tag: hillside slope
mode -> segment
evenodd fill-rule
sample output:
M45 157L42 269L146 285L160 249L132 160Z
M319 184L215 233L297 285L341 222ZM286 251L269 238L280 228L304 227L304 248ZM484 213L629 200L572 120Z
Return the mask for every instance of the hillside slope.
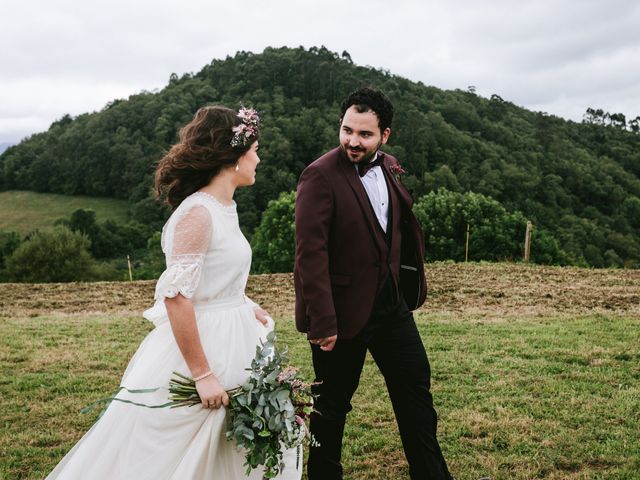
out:
M66 195L25 191L5 191L0 193L0 230L15 231L24 235L36 229L53 225L55 221L61 218L68 218L73 211L79 208L95 210L97 219L101 221L112 220L119 222L125 222L128 218L129 205L127 201L111 198L105 198L82 196L70 196Z
M253 104L265 120L261 140L261 162L256 187L238 192L240 219L245 232L253 233L268 202L283 191L292 191L303 168L321 153L336 145L339 102L350 90L367 83L384 89L396 105L396 114L387 151L398 156L408 174L403 179L416 198L440 187L455 191L472 191L493 197L511 211L520 211L537 225L553 233L573 262L594 266L615 265L640 266L640 135L624 121L592 110L582 125L543 113L525 110L495 95L485 99L468 90L445 91L380 70L354 65L346 51L341 56L324 48L268 48L261 54L243 52L211 63L195 74L172 75L167 86L158 93L142 92L125 99L114 99L102 111L73 117L67 115L52 124L48 132L34 135L0 155L0 189L24 189L56 193L110 196L150 204L149 191L155 162L176 138L176 132L201 105L220 103L233 107ZM471 84L473 79L460 79L461 84Z

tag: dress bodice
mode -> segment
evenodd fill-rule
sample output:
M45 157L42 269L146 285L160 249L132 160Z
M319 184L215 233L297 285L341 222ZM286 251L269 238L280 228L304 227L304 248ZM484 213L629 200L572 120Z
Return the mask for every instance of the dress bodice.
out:
M154 296L156 303L154 308L145 312L145 316L157 324L164 323L158 316L165 317L164 298L173 298L179 293L193 302L194 306L201 306L227 299L243 297L251 265L251 249L239 226L236 204L224 205L214 197L204 192L195 192L186 198L173 213L162 229L162 249L165 255L167 267L158 280Z
M208 208L213 220L213 231L209 246L204 257L200 281L192 298L193 302L197 304L228 297L236 297L244 294L251 265L251 249L249 244L240 229L235 203L231 206L225 206L221 204L213 197L203 193L201 195L195 194Z

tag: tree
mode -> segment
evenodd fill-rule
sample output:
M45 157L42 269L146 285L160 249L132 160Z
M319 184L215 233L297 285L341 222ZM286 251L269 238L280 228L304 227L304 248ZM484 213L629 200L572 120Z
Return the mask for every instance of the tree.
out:
M625 129L627 125L625 115L621 113L613 113L615 114L610 114L609 118L610 122L610 126L621 129Z
M628 196L624 201L622 207L623 212L626 217L634 229L640 230L640 198L633 196Z
M295 191L282 193L277 200L270 201L262 216L261 221L252 239L253 257L253 267L256 272L261 273L292 272L293 268L295 245L295 220L294 216L295 198Z
M158 201L152 198L147 197L137 202L133 207L131 216L136 222L147 225L153 228L160 230L170 214L169 208Z
M142 257L132 259L133 263L133 278L137 280L142 279L157 279L166 268L165 257L161 247L161 232L155 232L148 240Z
M90 280L96 265L89 252L90 242L87 236L75 232L64 226L57 226L50 230L35 231L30 238L21 244L6 260L6 268L8 277L13 281L26 282L62 282Z
M436 191L441 188L444 188L450 191L459 191L463 190L458 181L457 178L448 165L441 165L433 172L425 174L424 178L426 186L431 190Z
M10 231L0 231L0 270L4 268L5 264L5 259L13 253L18 247L20 245L21 239L20 235L16 232Z
M150 216L150 226L134 221L119 223L113 220L107 220L98 224L94 210L86 209L77 209L71 215L70 219L59 219L55 224L67 226L73 231L86 235L91 243L91 254L97 259L110 259L125 256L137 249L144 248L148 239L153 233L154 227L159 230L163 224L160 220L152 221ZM149 198L147 203L160 205ZM152 212L151 208L145 211Z
M601 109L595 109L588 107L583 117L583 121L586 123L600 125L604 125L605 112Z
M90 239L96 235L98 230L98 226L96 220L96 214L94 210L80 208L72 212L68 226L72 230L88 236Z

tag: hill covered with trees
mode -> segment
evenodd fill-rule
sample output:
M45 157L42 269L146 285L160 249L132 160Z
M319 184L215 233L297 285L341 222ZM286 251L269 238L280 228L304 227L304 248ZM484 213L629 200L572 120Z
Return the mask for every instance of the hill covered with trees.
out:
M640 117L629 121L622 115L589 108L581 124L539 112L531 112L493 94L489 99L475 94L474 89L445 91L400 77L387 71L355 65L346 51L339 55L324 48L268 48L261 54L242 52L222 60L215 60L195 74L172 75L166 87L158 92L142 92L125 99L115 99L98 112L83 114L73 118L67 115L52 124L47 132L34 135L0 154L0 190L26 190L127 199L132 204L132 220L158 229L168 212L151 198L153 167L197 109L206 104L244 105L256 107L262 115L261 158L256 186L237 192L241 224L247 236L252 237L270 200L277 199L282 192L292 192L302 169L325 151L337 145L339 103L351 90L366 84L382 88L394 102L396 110L390 141L383 149L397 156L406 171L403 181L417 199L439 191L450 200L469 191L495 202L511 215L521 215L558 242L560 253L548 261L594 266L640 266ZM460 79L461 83L473 83L473 79Z

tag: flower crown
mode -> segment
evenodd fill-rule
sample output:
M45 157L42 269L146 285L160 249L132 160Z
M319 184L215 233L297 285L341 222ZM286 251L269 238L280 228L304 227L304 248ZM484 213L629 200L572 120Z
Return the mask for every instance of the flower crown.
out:
M232 128L234 135L231 141L231 147L246 146L251 137L257 136L260 119L257 113L254 109L250 108L241 107L237 116L241 119L242 123Z

